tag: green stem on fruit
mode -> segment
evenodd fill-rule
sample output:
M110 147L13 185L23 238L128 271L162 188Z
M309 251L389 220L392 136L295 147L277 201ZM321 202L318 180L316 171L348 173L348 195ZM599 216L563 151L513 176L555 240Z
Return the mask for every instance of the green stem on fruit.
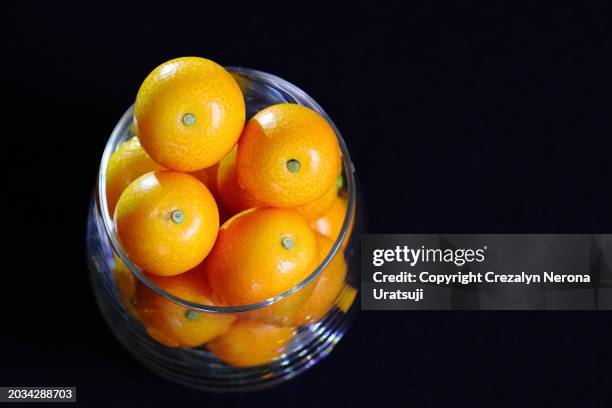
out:
M189 320L194 320L198 318L199 318L199 313L192 310L187 310L185 313L185 317Z
M288 170L292 173L297 173L300 169L301 165L299 161L295 159L291 159L286 162L286 166Z
M182 120L183 124L187 126L191 126L195 124L196 120L196 118L194 114L190 113L186 113L186 114L182 116Z
M295 246L294 240L290 237L288 236L286 236L281 239L281 244L285 249L290 250Z
M179 224L183 222L185 217L184 212L180 210L176 210L171 213L171 218L174 223Z

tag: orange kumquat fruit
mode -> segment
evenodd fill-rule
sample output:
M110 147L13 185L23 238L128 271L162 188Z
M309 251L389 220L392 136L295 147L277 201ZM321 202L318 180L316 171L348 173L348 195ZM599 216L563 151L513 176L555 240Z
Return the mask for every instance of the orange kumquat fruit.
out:
M212 166L228 154L239 138L244 126L245 116L245 103L241 90L233 77L221 66L212 61L197 57L182 57L165 62L156 68L146 77L137 94L134 111L139 137L143 147L155 161L167 168L182 171L192 171Z
M207 188L195 178L187 174L171 171L157 171L143 175L130 184L121 195L115 213L115 222L118 236L124 249L134 263L146 272L163 276L169 276L182 273L197 266L210 251L216 239L219 222L218 210L213 197Z
M212 288L225 305L238 306L256 303L276 296L290 289L308 276L312 271L312 264L318 256L316 237L305 219L296 213L288 210L269 208L256 208L239 213L226 222L220 229L217 241L205 263Z
M134 180L144 174L153 171L165 169L162 166L154 162L143 149L139 142L138 137L134 136L121 144L111 156L108 163L106 174L106 188L107 204L110 216L113 216L116 204L123 190Z
M228 332L208 343L208 348L220 359L230 365L238 367L247 367L260 365L268 363L282 356L285 348L295 334L295 329L291 327L281 327L270 324L258 322L253 320L239 320L232 325Z
M347 202L345 198L341 197L337 197L332 206L324 215L311 223L311 227L316 231L334 241L338 238L343 225L347 210Z
M226 157L222 159L218 166L216 177L220 200L224 208L232 215L251 208L262 206L252 195L241 187L238 182L238 177L236 167L237 148L234 148Z
M237 168L240 187L245 189L261 202L270 206L283 208L299 206L312 201L326 193L335 182L340 161L340 152L337 137L331 126L322 116L310 109L296 104L283 103L271 106L257 113L247 124L240 139L238 146Z
M307 301L297 312L291 320L295 325L304 325L311 322L317 321L324 317L331 308L342 289L344 285L347 272L347 266L342 251L338 251L327 266L321 273L318 278L314 290ZM331 251L334 243L328 238L317 233L317 237L319 252L319 262L323 261Z
M159 342L171 347L197 347L226 332L235 319L233 315L221 313L208 313L189 309L165 298L140 282L136 291L136 305L143 324L150 336ZM179 275L166 277L147 274L147 278L153 282L156 286L167 292L184 300L204 305L214 305L213 296L205 276L200 267Z

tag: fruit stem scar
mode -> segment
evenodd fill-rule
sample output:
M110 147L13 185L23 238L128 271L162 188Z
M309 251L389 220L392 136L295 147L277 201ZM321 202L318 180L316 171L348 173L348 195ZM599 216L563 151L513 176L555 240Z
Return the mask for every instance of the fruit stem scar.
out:
M198 318L200 314L192 310L187 310L185 313L185 317L190 320L194 320Z
M283 247L284 248L288 250L292 249L295 245L295 244L292 238L288 236L286 236L281 239L281 244Z
M286 162L286 166L288 170L292 173L297 173L300 169L301 165L299 161L295 159L291 159Z
M183 222L185 217L184 212L180 210L176 210L171 213L171 218L174 223L179 224Z
M187 126L191 126L195 124L196 120L196 118L194 114L190 113L186 113L186 114L182 116L182 122Z

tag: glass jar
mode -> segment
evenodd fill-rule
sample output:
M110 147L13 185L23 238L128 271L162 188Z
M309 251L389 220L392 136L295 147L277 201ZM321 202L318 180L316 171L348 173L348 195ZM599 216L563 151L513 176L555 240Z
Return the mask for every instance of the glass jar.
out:
M357 197L354 170L345 142L329 117L313 99L294 85L276 76L250 69L227 68L235 77L245 96L248 118L267 106L285 102L301 104L316 111L328 120L337 135L343 158L343 185L340 191L346 201L346 213L340 233L324 260L306 279L286 292L260 303L240 306L224 307L194 303L173 295L155 284L132 263L122 249L115 234L114 224L106 202L106 170L110 156L121 143L132 137L133 107L129 108L114 129L103 153L97 184L89 210L87 229L87 252L91 280L95 297L104 317L114 334L136 359L158 374L176 382L199 389L222 391L240 391L267 387L294 377L315 364L331 352L346 330L354 314L359 277L358 245L357 240L360 225L356 212ZM135 291L146 291L148 297L171 303L174 309L198 318L207 332L225 331L237 322L260 322L272 332L256 332L250 342L240 343L241 337L234 343L224 344L217 339L191 348L183 347L179 344L169 344L144 326L134 301ZM346 261L345 272L332 293L326 296L325 313L303 314L297 322L293 313L306 302L325 272ZM242 366L240 358L220 360L211 350L212 346L232 348L234 353L254 354L262 352L269 357L257 365ZM268 337L275 345L265 344ZM246 334L250 323L239 323L247 327Z

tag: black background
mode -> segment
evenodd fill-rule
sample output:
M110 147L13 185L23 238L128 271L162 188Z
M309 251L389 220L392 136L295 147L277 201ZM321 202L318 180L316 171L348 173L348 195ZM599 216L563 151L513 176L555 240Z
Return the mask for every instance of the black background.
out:
M87 278L84 249L86 211L103 147L115 123L133 100L140 82L152 68L165 60L182 55L202 55L223 64L251 67L279 75L304 89L326 109L344 135L357 170L372 233L612 232L611 100L612 88L612 10L604 3L493 4L375 1L317 5L311 2L164 2L135 5L35 3L5 4L3 29L2 94L3 103L2 140L4 176L4 248L1 287L0 385L76 385L82 406L259 406L314 406L367 404L413 406L561 406L609 406L612 328L607 312L362 312L331 356L298 379L268 391L230 396L200 393L164 381L136 363L111 335L95 306Z

